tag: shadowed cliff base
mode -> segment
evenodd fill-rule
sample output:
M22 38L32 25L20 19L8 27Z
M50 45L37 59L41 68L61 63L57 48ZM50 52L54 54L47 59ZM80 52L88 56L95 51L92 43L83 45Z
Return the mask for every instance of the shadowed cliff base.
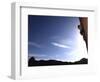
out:
M31 57L28 62L28 65L29 67L34 66L46 66L59 65L70 65L83 64L88 64L88 59L84 58L81 59L81 60L73 62L65 62L54 60L35 60L35 58L33 57Z

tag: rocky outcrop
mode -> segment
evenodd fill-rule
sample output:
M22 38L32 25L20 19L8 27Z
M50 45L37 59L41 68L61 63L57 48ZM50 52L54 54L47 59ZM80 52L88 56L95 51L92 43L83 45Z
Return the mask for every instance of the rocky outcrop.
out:
M28 62L28 66L44 66L57 65L68 65L81 64L88 64L88 59L84 58L81 59L81 60L73 62L66 62L54 60L35 60L35 58L33 57L31 57Z

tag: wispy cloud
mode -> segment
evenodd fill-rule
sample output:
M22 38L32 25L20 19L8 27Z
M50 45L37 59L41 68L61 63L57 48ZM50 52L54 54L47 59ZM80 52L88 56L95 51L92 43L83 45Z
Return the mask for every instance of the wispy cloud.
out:
M57 43L69 46L74 44L74 42L72 41L73 40L67 37L56 36L52 36L51 39L53 42L57 42Z
M41 45L37 43L33 42L28 42L28 45L35 46L33 47L41 48Z
M54 46L62 48L71 48L69 46L62 44L54 42L50 43Z

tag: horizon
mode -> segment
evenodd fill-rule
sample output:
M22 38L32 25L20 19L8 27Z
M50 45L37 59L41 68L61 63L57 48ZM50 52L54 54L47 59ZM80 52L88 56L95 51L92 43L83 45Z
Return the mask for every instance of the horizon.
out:
M64 62L77 62L75 61L66 61L68 60L64 61L55 59L43 59L43 60L43 61L47 61L51 60ZM36 59L34 56L30 56L32 57L28 58L28 60L32 58L35 58L35 61L41 61L42 59ZM87 59L89 58L84 58L86 57L82 58L76 61L79 61L83 59Z

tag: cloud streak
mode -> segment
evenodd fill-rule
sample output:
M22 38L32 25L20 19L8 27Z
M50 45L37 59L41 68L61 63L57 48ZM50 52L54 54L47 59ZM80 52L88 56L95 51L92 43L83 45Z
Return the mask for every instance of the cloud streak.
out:
M71 48L69 46L62 44L54 42L50 43L54 46L62 48Z
M28 45L35 46L33 47L41 48L41 45L34 42L28 42Z

